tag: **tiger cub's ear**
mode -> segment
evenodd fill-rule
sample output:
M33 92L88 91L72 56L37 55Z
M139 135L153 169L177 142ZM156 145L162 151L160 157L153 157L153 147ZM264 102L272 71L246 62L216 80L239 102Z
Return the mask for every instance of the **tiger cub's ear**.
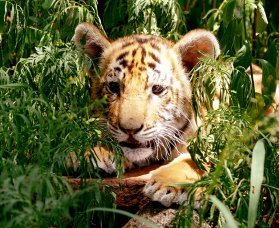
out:
M80 24L76 27L75 32L74 39L76 46L83 50L85 54L86 54L91 58L96 58L100 57L104 50L110 46L110 43L107 38L103 35L101 33L94 25L85 22Z
M220 49L219 44L216 37L210 32L206 30L201 29L197 29L191 31L185 35L182 39L177 42L174 46L175 51L181 55L181 60L182 58L183 65L187 72L188 72L198 63L201 58L206 58L210 57L215 58L220 55Z

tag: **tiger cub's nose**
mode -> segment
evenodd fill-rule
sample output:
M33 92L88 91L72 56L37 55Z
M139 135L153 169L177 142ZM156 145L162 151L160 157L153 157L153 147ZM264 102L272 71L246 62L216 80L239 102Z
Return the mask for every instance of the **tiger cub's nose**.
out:
M141 129L142 131L143 126L142 124L139 128L133 129L129 129L122 126L121 125L120 123L119 127L123 132L129 135L134 135L140 131Z

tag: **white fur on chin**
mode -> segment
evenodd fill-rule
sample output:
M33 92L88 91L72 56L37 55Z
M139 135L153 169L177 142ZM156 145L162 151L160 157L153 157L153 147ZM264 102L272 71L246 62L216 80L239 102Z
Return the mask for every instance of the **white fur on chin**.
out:
M133 149L125 147L122 147L124 154L125 158L126 158L131 162L135 162L139 164L142 162L142 163L146 163L146 160L154 153L153 149L149 148L139 148Z

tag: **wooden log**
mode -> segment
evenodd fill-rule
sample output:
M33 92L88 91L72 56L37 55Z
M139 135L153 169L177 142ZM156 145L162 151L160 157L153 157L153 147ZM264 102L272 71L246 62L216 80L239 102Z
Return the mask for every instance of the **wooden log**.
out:
M167 208L163 206L159 203L153 202L143 194L143 188L145 184L150 178L150 171L151 171L159 167L159 165L153 165L147 167L137 168L127 172L123 175L122 179L115 177L104 178L101 182L96 179L87 179L86 182L89 183L93 183L97 181L102 184L110 186L113 190L116 195L116 200L117 208L134 213L159 226L160 227L172 227L172 223L177 211L177 207ZM118 221L118 223L126 224L122 227L128 228L135 227L139 227L144 228L149 226L136 220L137 219L124 220L125 223L123 223L123 218ZM208 224L204 223L200 226L198 213L194 211L193 216L193 228L200 227L207 228L211 227ZM78 189L81 184L81 179L77 178L67 178L67 180L74 189Z
M127 172L123 174L122 180L116 177L112 177L104 178L101 182L97 179L86 179L86 183L93 183L98 181L102 184L110 186L113 190L116 195L116 201L117 207L129 211L132 207L134 211L135 210L140 209L150 201L143 193L143 188L145 184L150 177L149 172L159 167L159 165L154 165L140 168L136 168ZM74 189L78 189L81 184L82 179L78 178L67 178L67 180Z

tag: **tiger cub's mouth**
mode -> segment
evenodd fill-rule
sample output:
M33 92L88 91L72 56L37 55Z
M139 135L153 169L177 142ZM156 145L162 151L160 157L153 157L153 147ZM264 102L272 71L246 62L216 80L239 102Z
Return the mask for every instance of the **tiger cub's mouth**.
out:
M144 144L140 143L134 143L123 141L125 142L120 142L120 146L125 147L127 147L132 149L141 148L145 148L146 146Z
M118 144L123 147L127 147L131 149L146 148L154 148L154 142L152 141L150 141L146 143L142 143L130 136L126 141L123 141Z

